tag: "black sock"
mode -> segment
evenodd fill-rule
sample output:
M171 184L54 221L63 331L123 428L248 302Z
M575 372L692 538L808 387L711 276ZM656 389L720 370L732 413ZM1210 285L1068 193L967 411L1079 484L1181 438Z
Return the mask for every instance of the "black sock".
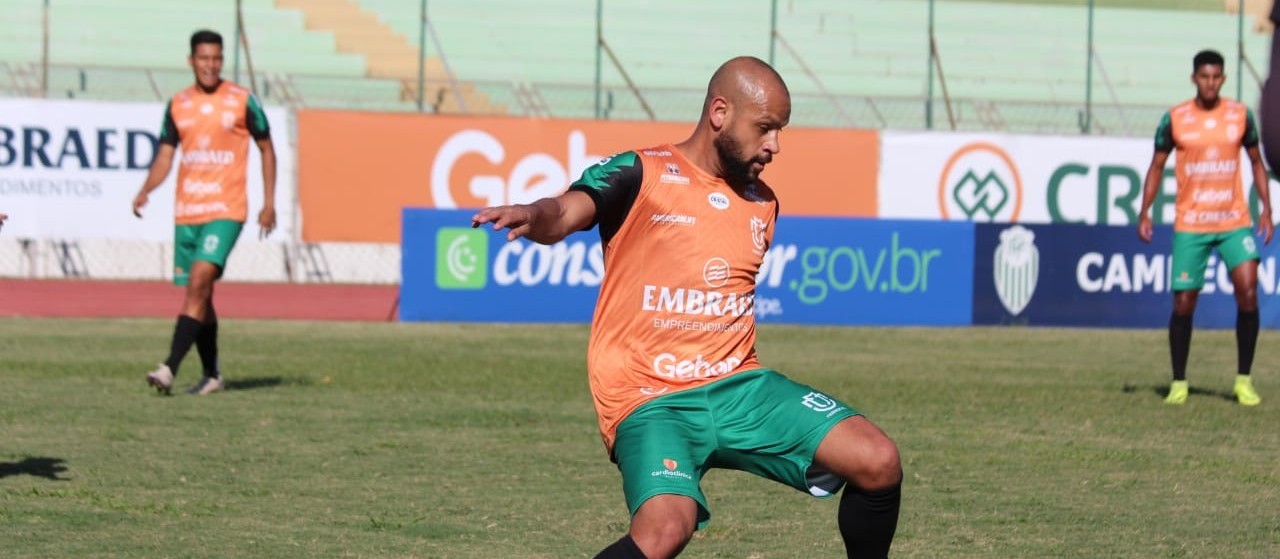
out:
M1236 331L1238 354L1238 374L1249 375L1254 356L1259 329L1259 312L1255 310L1250 312L1238 312Z
M203 323L187 315L178 315L171 344L171 352L165 363L176 377L181 362L199 335Z
M594 559L646 559L646 557L636 544L629 534L606 548L596 555Z
M847 486L843 493L839 507L838 522L841 535L844 541L849 559L883 559L887 557L896 530L901 498L901 483L890 488L868 492L860 491L851 486Z
M1172 314L1169 325L1169 340L1174 381L1186 381L1186 371L1192 334L1192 316Z
M217 342L218 320L211 302L207 310L206 317L195 343L202 363L204 377L217 377L221 375L218 364L218 351Z

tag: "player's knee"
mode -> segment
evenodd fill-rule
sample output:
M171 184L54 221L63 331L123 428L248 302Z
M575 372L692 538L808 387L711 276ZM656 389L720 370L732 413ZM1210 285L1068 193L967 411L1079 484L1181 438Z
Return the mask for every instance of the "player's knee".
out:
M895 443L887 437L883 437L871 443L873 447L865 454L864 462L857 484L862 490L873 491L889 488L902 482L902 472L900 454Z
M1242 286L1236 289L1235 294L1238 306L1241 311L1250 312L1257 310L1257 290L1256 285Z
M675 557L691 539L696 527L696 519L690 520L678 515L661 518L651 519L641 525L633 524L631 532L633 539L649 559Z

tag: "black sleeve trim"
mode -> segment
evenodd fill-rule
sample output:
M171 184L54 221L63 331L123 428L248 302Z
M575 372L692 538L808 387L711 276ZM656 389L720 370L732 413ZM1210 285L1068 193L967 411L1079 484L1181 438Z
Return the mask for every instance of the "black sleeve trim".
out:
M172 116L172 99L166 106L158 143L176 147L180 144L180 139L177 128Z

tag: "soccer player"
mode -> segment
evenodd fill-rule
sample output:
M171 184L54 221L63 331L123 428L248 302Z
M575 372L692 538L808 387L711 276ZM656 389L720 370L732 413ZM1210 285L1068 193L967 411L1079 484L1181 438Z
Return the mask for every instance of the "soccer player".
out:
M245 88L222 79L223 51L222 37L213 31L201 30L191 35L189 61L196 83L176 94L167 105L160 135L159 146L145 182L133 202L133 211L139 218L150 193L167 178L178 144L183 146L175 197L175 285L186 285L185 298L175 326L168 358L145 377L148 383L163 394L169 394L180 364L194 342L203 366L203 378L187 392L201 396L221 390L223 384L218 362L218 322L213 303L214 282L221 276L248 214L246 187L250 140L257 145L261 155L265 203L257 216L262 237L273 231L276 221L274 202L276 160L267 119L258 99Z
M1174 301L1169 330L1173 380L1165 403L1183 405L1189 393L1186 371L1192 333L1192 320L1210 254L1215 248L1229 268L1238 310L1236 330L1239 365L1233 391L1240 405L1255 406L1261 401L1251 382L1250 374L1259 328L1257 293L1257 270L1260 257L1251 224L1247 195L1242 190L1239 153L1243 146L1253 167L1254 187L1260 196L1261 210L1256 228L1266 244L1272 240L1273 227L1267 176L1259 151L1259 138L1252 113L1245 105L1218 95L1225 80L1222 55L1208 49L1194 55L1192 81L1196 88L1197 96L1166 111L1157 129L1153 156L1145 181L1138 231L1141 240L1151 242L1153 231L1150 209L1163 181L1163 172L1169 153L1175 151L1177 188L1171 272Z
M593 319L587 358L589 380L603 443L621 472L624 497L632 517L629 533L596 556L600 558L663 558L676 556L711 516L699 481L711 467L747 471L819 497L831 497L845 485L837 521L850 558L884 558L888 553L897 525L902 474L898 449L888 436L857 411L828 394L796 382L760 364L755 349L756 330L753 309L755 279L774 234L778 203L773 190L758 177L780 151L779 135L792 113L789 91L776 71L759 59L743 56L724 63L710 79L698 125L686 141L616 154L587 169L566 193L529 204L485 208L473 216L473 225L508 230L508 241L523 237L542 244L556 243L571 233L599 225L606 270Z

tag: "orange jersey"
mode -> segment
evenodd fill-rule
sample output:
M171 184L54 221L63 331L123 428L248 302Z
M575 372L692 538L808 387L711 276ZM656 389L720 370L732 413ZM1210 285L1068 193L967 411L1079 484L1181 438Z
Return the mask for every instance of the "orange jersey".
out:
M176 147L181 143L181 153L176 191L175 222L181 225L206 223L220 218L245 222L247 215L247 199L246 186L250 139L269 138L269 127L264 113L256 98L246 88L224 80L212 93L206 93L194 84L175 95L167 106L160 141Z
M616 155L586 170L570 188L592 195L604 248L605 273L594 314L588 352L588 376L605 447L612 448L617 426L633 410L657 396L701 386L740 372L760 368L755 351L756 327L754 317L755 279L773 237L778 204L771 189L760 181L741 192L699 169L669 144L660 147Z
M1165 152L1176 151L1175 164L1177 183L1175 231L1202 233L1222 232L1250 226L1252 221L1248 207L1248 193L1241 190L1240 149L1259 145L1258 135L1251 110L1241 103L1225 98L1212 110L1201 109L1193 99L1177 105L1165 114L1157 130L1155 150Z

